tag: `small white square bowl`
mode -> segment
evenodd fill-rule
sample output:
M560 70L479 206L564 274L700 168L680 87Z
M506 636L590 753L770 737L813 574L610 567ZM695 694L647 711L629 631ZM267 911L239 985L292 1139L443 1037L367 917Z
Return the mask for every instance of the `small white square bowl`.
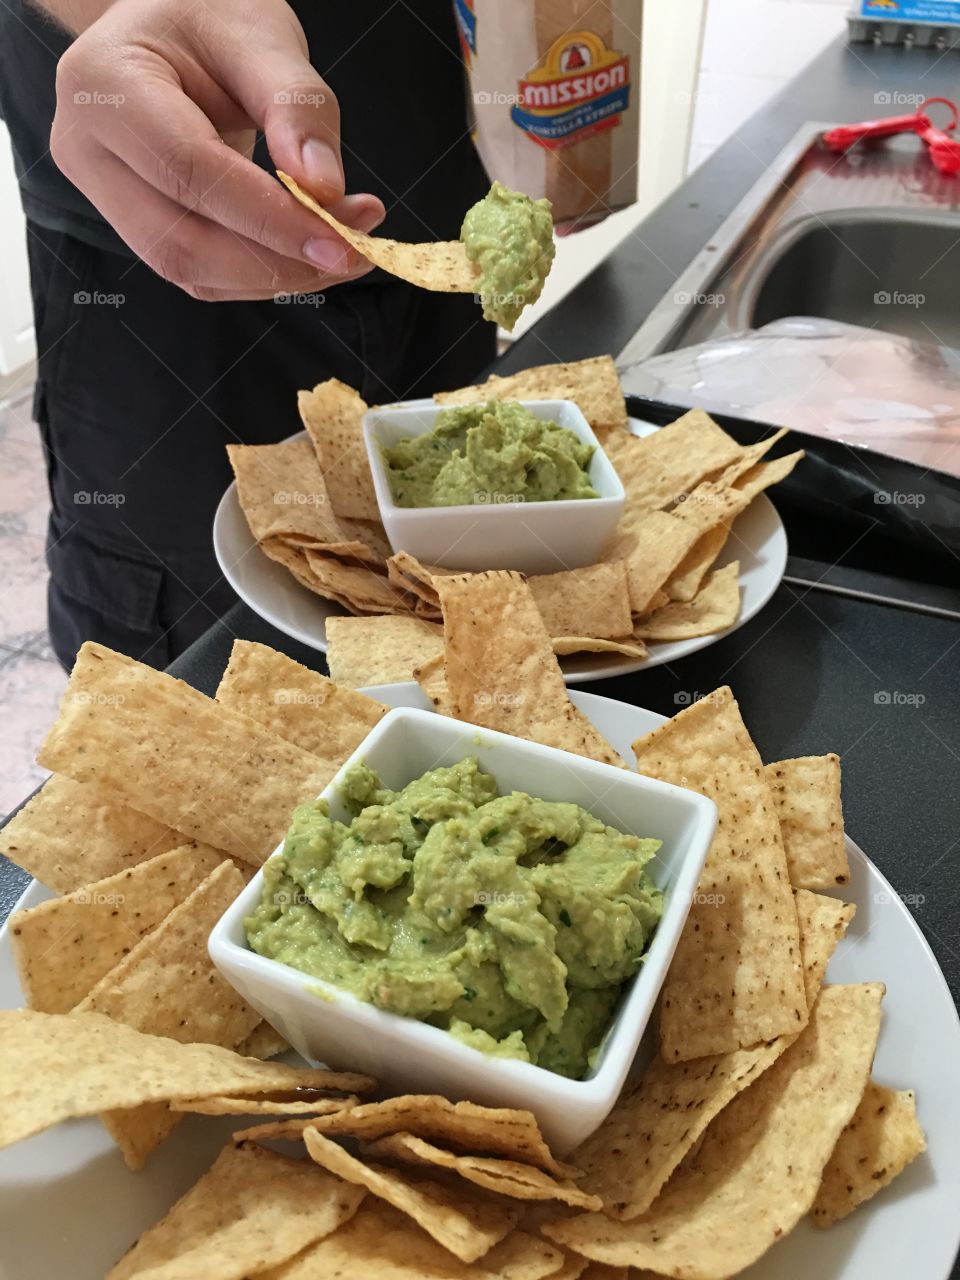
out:
M663 847L647 867L653 881L665 891L665 910L637 976L630 981L591 1073L577 1082L526 1062L490 1056L423 1022L385 1012L321 980L252 951L245 940L244 919L261 899L262 869L223 915L209 936L209 956L227 979L305 1058L337 1068L365 1071L393 1089L532 1110L553 1149L564 1155L598 1127L616 1101L650 1017L694 895L717 819L716 805L697 793L562 751L416 709L397 708L379 722L322 793L333 816L349 823L351 816L339 797L339 779L358 760L377 772L385 786L397 790L429 770L474 755L503 791L520 790L541 798L576 802L609 825L631 834L660 838Z
M569 400L520 401L540 420L552 420L595 447L587 473L598 498L535 502L509 501L509 495L490 494L488 502L446 507L405 508L395 504L381 447L432 431L439 412L456 406L401 405L372 409L365 414L362 427L382 521L393 551L406 551L428 565L473 572L491 569L513 569L529 574L549 573L596 563L614 531L626 500L622 483L578 406Z

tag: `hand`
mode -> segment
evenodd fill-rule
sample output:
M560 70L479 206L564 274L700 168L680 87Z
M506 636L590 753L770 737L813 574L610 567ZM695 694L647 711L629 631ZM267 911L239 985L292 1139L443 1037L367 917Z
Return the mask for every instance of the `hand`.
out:
M207 300L267 298L279 292L312 292L366 273L371 266L250 159L256 128L263 129L272 159L347 224L368 232L385 217L382 202L372 195L344 196L337 98L310 65L303 29L284 0L205 0L117 0L78 37L59 63L51 152L60 169L87 196L135 253L157 272L196 298Z

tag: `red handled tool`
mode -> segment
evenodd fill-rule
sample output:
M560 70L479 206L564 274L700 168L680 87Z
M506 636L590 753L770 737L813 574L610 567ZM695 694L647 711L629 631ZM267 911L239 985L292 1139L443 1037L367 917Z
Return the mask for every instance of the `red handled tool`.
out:
M932 162L940 173L950 176L960 173L960 142L950 136L958 125L958 108L948 99L935 97L923 100L914 113L836 127L824 133L823 140L826 146L837 152L847 151L859 142L868 138L886 137L908 132L916 133L926 145ZM927 113L927 108L936 102L950 108L951 118L942 128L935 126Z

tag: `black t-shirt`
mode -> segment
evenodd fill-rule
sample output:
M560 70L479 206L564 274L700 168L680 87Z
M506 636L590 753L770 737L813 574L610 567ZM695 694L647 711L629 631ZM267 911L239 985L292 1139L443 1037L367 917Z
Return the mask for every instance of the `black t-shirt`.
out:
M415 6L372 0L294 0L292 5L307 35L312 63L339 97L347 192L372 192L382 199L388 212L381 232L401 240L457 239L464 210L484 193L487 182L469 137L462 64L455 32L452 0L416 0ZM84 196L61 174L48 153L49 135L55 107L55 68L70 39L52 20L23 0L6 0L0 7L0 110L11 135L26 216L51 229L66 231L99 247L129 252ZM255 158L268 169L272 167L261 139Z

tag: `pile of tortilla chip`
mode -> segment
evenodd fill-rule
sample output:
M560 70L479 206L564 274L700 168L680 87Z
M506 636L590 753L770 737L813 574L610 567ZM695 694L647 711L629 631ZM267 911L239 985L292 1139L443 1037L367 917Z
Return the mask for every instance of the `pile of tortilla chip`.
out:
M61 896L15 914L10 923L11 943L28 1008L46 1014L102 1014L139 1032L268 1058L289 1047L218 973L207 955L207 938L213 926L286 832L295 805L314 798L388 708L262 646L238 640L214 700L165 674L90 642L81 649L56 721L39 753L54 775L4 830L2 851ZM139 1169L180 1118L164 1104L104 1106L102 1118L131 1167Z
M763 457L786 432L778 431L756 446L741 446L702 411L692 411L656 433L640 438L631 433L620 383L611 357L599 357L568 364L542 366L434 397L442 405L501 399L565 398L575 400L600 439L626 490L626 508L600 563L530 578L537 603L559 655L611 651L642 662L649 644L686 640L719 632L735 623L740 609L739 560L713 568L731 538L736 541L734 521L761 491L785 478L803 455L802 450L768 462ZM363 618L401 620L395 634L427 636L443 619L436 581L453 571L422 564L406 553L392 554L381 521L361 430L366 404L355 391L334 379L299 394L299 410L309 438L262 446L228 445L240 503L252 533L264 553L289 570L302 585ZM408 668L391 679L411 679Z
M0 1148L68 1119L99 1115L132 1168L139 1168L183 1116L249 1116L206 1173L114 1266L107 1280L231 1280L366 1275L404 1280L624 1278L634 1272L696 1280L724 1280L750 1266L805 1218L826 1228L878 1193L925 1149L913 1094L870 1079L881 1019L882 984L824 985L826 968L856 909L828 893L849 881L835 754L762 764L728 687L708 695L632 746L639 771L710 796L721 818L660 998L657 1051L596 1132L562 1161L548 1146L532 1113L427 1095L372 1096L376 1084L364 1075L266 1061L286 1046L209 965L205 944L211 925L281 839L296 803L316 795L387 708L260 645L237 641L215 699L99 645L85 645L40 759L58 772L7 828L3 851L63 895L14 915L10 928L27 1009L0 1012ZM531 584L518 574L442 575L435 584L446 624L438 647L419 674L441 712L630 768L570 699ZM493 646L495 628L517 640Z

